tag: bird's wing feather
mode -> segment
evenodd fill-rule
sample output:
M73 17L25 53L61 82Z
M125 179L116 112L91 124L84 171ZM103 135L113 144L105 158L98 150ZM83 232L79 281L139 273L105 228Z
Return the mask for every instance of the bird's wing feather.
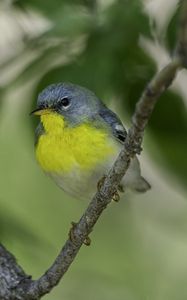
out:
M112 132L114 136L119 142L123 144L126 138L127 134L127 132L122 123L115 113L113 112L109 109L105 107L102 107L99 112L99 115L106 123L111 129Z

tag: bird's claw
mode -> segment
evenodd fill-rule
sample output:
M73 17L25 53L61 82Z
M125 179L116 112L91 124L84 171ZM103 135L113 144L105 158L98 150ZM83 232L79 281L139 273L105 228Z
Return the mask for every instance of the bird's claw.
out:
M138 144L134 146L134 151L133 151L136 156L136 154L140 155L142 151L142 147Z
M75 227L76 229L77 223L75 222L71 222L71 226L68 236L69 234L69 239L70 239L72 243L76 244L76 238L74 232ZM91 242L91 240L89 236L87 236L84 241L83 243L85 244L83 245L90 246Z
M116 189L113 195L112 200L112 201L117 202L119 202L120 198L120 196L117 190L118 189Z
M89 236L87 236L83 243L85 244L83 245L90 246L91 244L91 240Z
M118 189L116 189L113 195L112 200L112 201L119 202L120 198L118 191L119 190L120 192L124 192L123 186L121 184L120 186L119 184ZM97 186L97 188L100 193L100 190L106 178L106 175L105 175L98 181Z
M100 190L106 178L106 175L105 175L98 181L97 186L97 188L100 193Z
M74 243L76 242L75 235L74 234L74 230L77 224L77 223L72 221L71 223L71 227L69 231L69 234L68 235L70 240Z

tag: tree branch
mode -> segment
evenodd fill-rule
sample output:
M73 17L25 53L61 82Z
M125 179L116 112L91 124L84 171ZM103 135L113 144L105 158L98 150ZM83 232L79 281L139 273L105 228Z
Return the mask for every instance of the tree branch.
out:
M25 287L27 287L30 283L31 277L26 275L24 271L22 269L16 262L16 260L13 255L8 252L5 248L4 246L0 245L0 300L9 300L26 299L25 296Z
M187 66L187 0L183 0L181 3L181 15L177 45L174 57L171 62L156 75L145 89L141 97L136 106L135 112L132 119L132 125L128 132L124 146L112 168L104 179L102 184L90 203L88 207L79 221L72 229L73 238L68 239L53 264L42 277L32 282L17 265L14 259L11 258L11 261L9 274L11 275L11 269L19 270L15 274L20 278L24 278L24 284L19 279L17 286L14 286L14 290L19 294L19 298L4 297L0 288L0 299L6 300L13 299L28 299L37 300L50 291L60 280L68 269L75 258L79 250L90 233L98 219L101 215L103 211L111 201L121 180L125 174L129 166L130 161L133 156L141 153L141 147L144 131L148 121L150 119L152 112L159 97L172 83L179 69ZM0 273L4 271L3 265L0 259ZM6 259L6 253L3 255L0 251L1 256ZM3 247L2 252L6 252ZM13 274L13 278L16 278Z

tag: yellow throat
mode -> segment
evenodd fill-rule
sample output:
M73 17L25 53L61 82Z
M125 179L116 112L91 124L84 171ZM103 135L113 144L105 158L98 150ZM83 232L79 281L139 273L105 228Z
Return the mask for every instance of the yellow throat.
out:
M84 123L75 127L68 127L64 120L63 116L53 112L41 115L41 121L46 133L40 136L36 148L36 157L43 170L47 172L53 172L57 173L70 172L73 168L78 167L81 169L89 170L94 169L96 165L103 163L111 156L115 154L117 150L115 144L111 142L106 131L105 130L96 128L87 123Z

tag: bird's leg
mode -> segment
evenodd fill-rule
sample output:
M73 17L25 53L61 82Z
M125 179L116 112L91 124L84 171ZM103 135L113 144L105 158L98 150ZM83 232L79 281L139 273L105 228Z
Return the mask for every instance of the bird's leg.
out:
M97 188L100 193L100 190L106 178L106 175L103 175L102 179L101 177L97 184Z
M77 223L75 222L71 222L71 226L68 236L69 234L69 239L74 243L76 243L76 239L74 234L74 230L77 225ZM91 240L89 236L87 236L84 241L83 243L87 246L89 246L91 244Z
M114 193L112 200L112 201L119 202L120 198L120 196L118 192L119 190L120 193L124 193L125 191L124 186L121 184L119 184L115 192Z

